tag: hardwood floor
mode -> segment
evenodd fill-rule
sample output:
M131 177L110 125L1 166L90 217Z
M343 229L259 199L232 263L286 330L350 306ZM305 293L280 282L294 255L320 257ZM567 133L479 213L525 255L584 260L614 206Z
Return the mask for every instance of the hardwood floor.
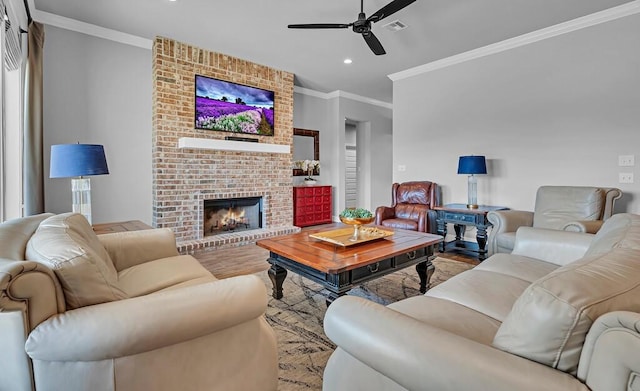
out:
M220 279L236 276L256 273L267 270L270 266L267 260L270 253L265 249L261 248L254 244L250 244L237 247L221 249L194 254L194 255L200 262L204 266Z
M252 274L267 270L270 266L267 260L269 255L268 251L254 244L249 244L242 246L222 249L199 253L194 255L200 262L218 278L227 278L239 275ZM471 264L478 264L478 259L466 255L454 253L437 253L438 256ZM316 229L323 226L315 226L311 229ZM326 226L331 228L332 224Z

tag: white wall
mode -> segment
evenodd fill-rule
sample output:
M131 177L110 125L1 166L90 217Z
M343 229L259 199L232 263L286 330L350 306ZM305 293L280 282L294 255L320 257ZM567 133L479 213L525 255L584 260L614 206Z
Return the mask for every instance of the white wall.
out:
M294 126L321 131L321 183L335 185L334 217L344 208L344 118L360 121L371 137L362 137L366 144L359 146L370 153L362 174L367 174L368 208L390 204L390 183L412 180L433 180L443 185L445 202L464 202L466 198L466 178L455 174L458 155L483 154L487 156L490 174L479 178L479 202L487 204L498 204L520 209L532 209L536 187L546 184L617 186L626 193L615 210L640 213L640 186L617 184L618 173L632 171L640 181L640 172L636 167L622 168L617 166L617 155L633 154L640 165L640 50L640 16L635 15L483 58L394 82L393 136L391 110L342 97L326 99L294 93ZM48 173L49 145L76 142L105 144L111 175L92 177L94 222L135 219L151 223L151 51L53 27L46 26L44 67L45 169ZM46 211L63 212L71 209L70 183L69 179L46 179ZM391 171L401 164L408 166L405 172Z
M109 175L92 177L93 223L137 219L150 224L152 211L151 162L151 112L152 108L151 51L46 25L44 71L45 172L49 170L49 154L51 144L82 142L104 144L110 171ZM334 185L334 217L342 210L344 205L344 117L367 122L372 138L364 147L376 155L371 164L363 169L369 177L374 177L367 188L371 198L369 208L388 203L391 181L391 110L341 97L329 99L294 93L294 127L320 131L321 174L318 183ZM45 207L47 211L59 213L71 210L70 179L47 179L45 185ZM303 177L295 177L294 184L299 183Z
M76 143L95 143L104 145L110 175L91 177L93 223L138 219L151 225L152 207L151 134L152 127L151 118L152 104L151 51L45 25L44 66L44 126L45 170L45 210L57 213L71 211L70 179L48 179L50 148L51 144Z
M342 97L320 98L296 92L294 96L294 127L320 131L320 149L321 173L318 184L333 185L333 215L335 220L344 207L345 181L345 118L359 122L358 131L358 160L363 157L365 163L359 173L359 182L364 183L364 203L358 206L372 210L381 205L389 205L391 200L392 168L391 109Z
M456 174L458 157L462 155L486 155L489 175L478 177L478 202L484 204L501 205L516 209L533 210L536 188L542 185L576 185L617 187L623 190L625 196L616 204L616 212L640 213L640 65L640 15L634 15L521 47L394 82L393 166L406 165L406 172L394 171L393 179L399 182L421 178L442 184L444 203L467 202L466 176ZM636 167L618 167L618 155L636 155ZM634 172L636 184L618 184L618 172Z

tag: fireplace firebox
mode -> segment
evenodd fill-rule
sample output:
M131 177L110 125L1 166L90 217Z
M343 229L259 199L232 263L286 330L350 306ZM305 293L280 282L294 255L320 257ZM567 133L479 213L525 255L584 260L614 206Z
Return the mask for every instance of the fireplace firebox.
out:
M262 197L247 197L243 198L230 198L224 199L204 200L204 213L203 218L204 236L257 229L262 228Z

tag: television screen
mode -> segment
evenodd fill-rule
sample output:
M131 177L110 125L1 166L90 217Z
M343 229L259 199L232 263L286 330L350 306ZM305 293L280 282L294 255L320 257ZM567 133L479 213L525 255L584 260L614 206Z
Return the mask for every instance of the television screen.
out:
M246 134L274 136L274 92L207 77L195 75L195 128L200 129L215 130Z

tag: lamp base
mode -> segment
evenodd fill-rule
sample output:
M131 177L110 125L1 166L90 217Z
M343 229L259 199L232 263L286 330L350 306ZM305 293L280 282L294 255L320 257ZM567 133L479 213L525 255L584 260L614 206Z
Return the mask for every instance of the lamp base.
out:
M467 208L470 209L476 209L478 208L477 199L477 181L476 177L472 174L468 176L468 199Z
M72 188L72 211L83 215L91 225L92 223L91 198L91 191L90 178L84 178L74 178L71 180Z

